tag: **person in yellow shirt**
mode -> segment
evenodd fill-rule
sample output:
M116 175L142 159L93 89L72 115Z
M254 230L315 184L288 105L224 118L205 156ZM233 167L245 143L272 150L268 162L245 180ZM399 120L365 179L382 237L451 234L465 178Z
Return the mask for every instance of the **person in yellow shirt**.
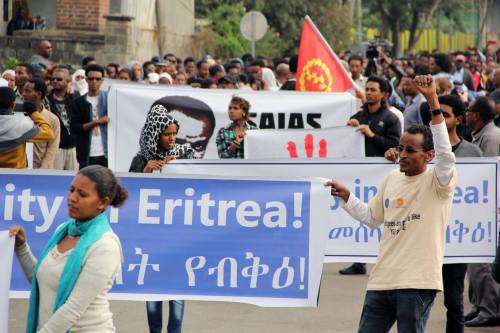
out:
M37 110L36 106L32 103L27 102L23 104L23 111L28 117L19 112L13 112L14 109L16 96L13 90L7 87L0 87L0 168L17 168L19 169L27 167L26 150L26 142L45 142L54 139L54 134L49 124Z
M45 82L40 78L35 77L24 85L23 90L23 98L25 102L32 102L37 108L37 110L40 114L49 124L54 134L54 138L52 140L45 142L38 142L33 145L33 169L54 169L54 164L59 147L60 139L60 125L58 117L53 113L47 110L42 102L46 96L47 90Z
M383 225L383 232L377 261L370 275L358 332L365 333L379 333L388 332L396 321L399 333L423 333L437 291L443 291L442 272L445 232L452 201L456 180L455 160L444 119L436 91L436 85L431 75L416 76L415 83L428 102L432 115L430 128L423 125L413 125L406 129L400 140L397 152L399 160L399 170L395 169L386 176L376 195L367 205L354 196L345 186L333 180L325 184L331 187L332 195L340 197L343 201L343 207L353 218L373 228ZM427 164L434 159L435 168L428 168Z

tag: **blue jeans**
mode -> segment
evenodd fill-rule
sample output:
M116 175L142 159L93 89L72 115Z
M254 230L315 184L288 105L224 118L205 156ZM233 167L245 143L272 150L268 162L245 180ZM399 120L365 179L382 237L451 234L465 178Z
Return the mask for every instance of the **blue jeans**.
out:
M427 320L436 295L436 290L422 289L403 289L399 290L375 291L371 290L367 291L361 317L358 333L385 333L389 331L396 321L398 333L419 333L424 332Z
M169 316L167 328L167 333L179 333L181 332L183 316L184 312L184 301L176 300L169 301ZM162 301L146 301L147 312L147 316L149 328L149 333L161 333L162 329Z

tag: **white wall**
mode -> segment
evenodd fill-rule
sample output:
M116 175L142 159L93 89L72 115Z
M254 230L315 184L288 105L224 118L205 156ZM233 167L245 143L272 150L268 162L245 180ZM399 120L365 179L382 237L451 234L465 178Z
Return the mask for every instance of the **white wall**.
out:
M191 45L191 37L194 33L194 0L121 0L121 8L120 13L135 18L132 22L134 32L131 37L132 42L134 45L130 59L135 59L143 62L151 59L151 57L159 55L163 56L166 52L171 52L181 57L189 56ZM160 29L158 29L158 20L160 23Z

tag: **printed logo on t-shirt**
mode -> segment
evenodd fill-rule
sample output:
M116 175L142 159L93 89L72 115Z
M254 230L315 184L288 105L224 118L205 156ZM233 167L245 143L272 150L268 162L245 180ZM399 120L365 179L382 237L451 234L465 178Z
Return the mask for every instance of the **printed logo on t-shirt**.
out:
M388 208L392 201L393 202L395 203L395 208L404 208L406 207L404 198L400 197L399 197L394 200L392 200L388 198L385 199L384 204L385 208Z
M403 231L407 230L409 224L415 221L420 221L421 219L421 215L416 213L414 213L407 215L403 220L391 221L385 221L384 223L384 227L388 229L390 233L394 236L398 235L401 231Z

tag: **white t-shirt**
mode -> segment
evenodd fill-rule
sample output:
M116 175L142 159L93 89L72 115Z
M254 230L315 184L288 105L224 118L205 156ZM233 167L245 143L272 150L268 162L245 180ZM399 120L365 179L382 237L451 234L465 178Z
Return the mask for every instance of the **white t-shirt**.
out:
M101 134L99 125L94 127L91 131L91 141L90 152L89 156L94 157L100 156L104 156L104 150L102 142ZM92 97L87 95L87 100L92 106L92 115L94 120L98 118L97 108L98 104L98 96Z
M396 169L387 175L376 195L367 206L351 193L344 209L357 220L372 227L383 225L383 233L376 265L371 271L367 290L424 289L443 290L442 276L441 272L443 261L445 232L454 192L456 180L455 160L444 121L440 124L430 125L433 135L435 154L435 166L416 176L407 176Z

